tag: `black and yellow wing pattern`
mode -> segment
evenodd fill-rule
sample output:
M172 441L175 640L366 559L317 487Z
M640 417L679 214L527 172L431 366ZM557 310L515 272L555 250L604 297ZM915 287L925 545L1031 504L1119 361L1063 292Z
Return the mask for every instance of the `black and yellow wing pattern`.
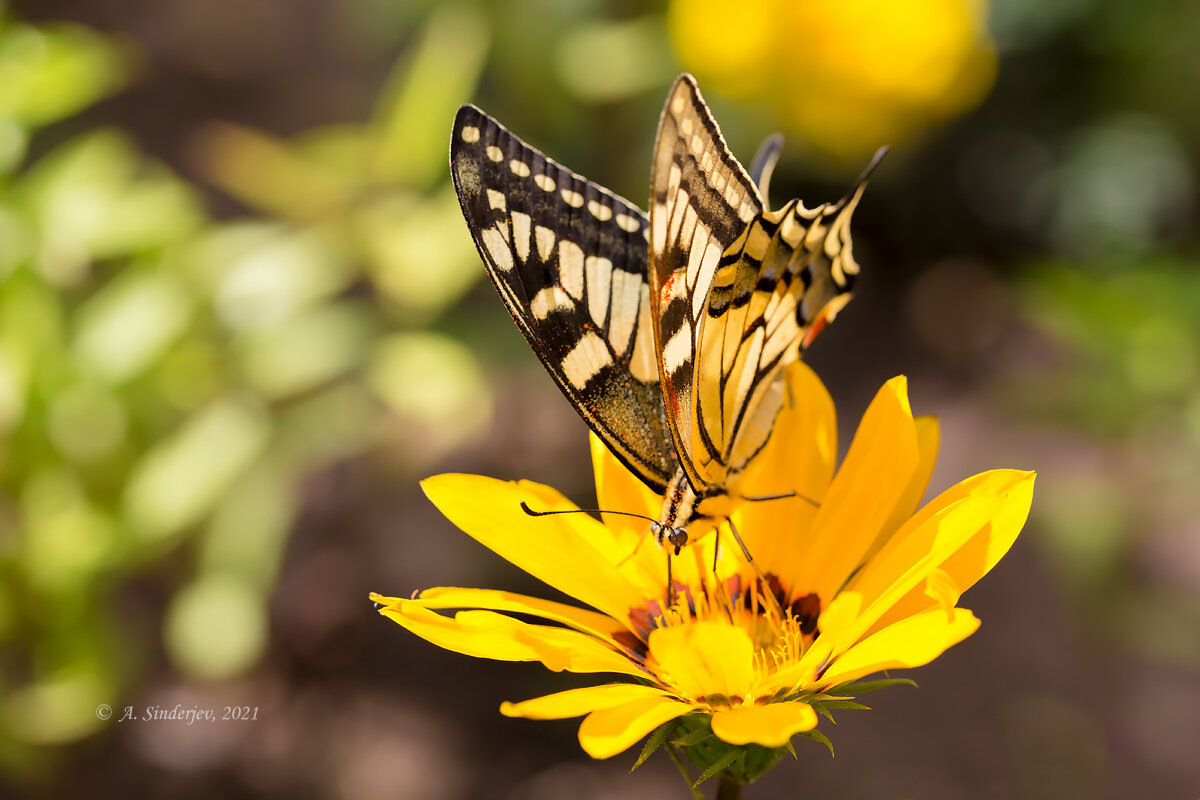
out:
M464 105L455 119L451 147L451 170L461 207L488 273L520 330L557 384L592 429L622 461L659 493L678 469L666 423L653 340L649 285L646 274L648 217L637 206L557 164L528 145L475 106Z
M462 106L455 121L450 152L453 178L464 215L490 276L522 333L565 395L615 455L657 492L686 483L694 498L666 498L662 521L667 528L705 517L702 501L727 495L743 470L764 446L784 397L780 373L846 303L859 269L852 255L849 222L871 168L842 201L809 209L795 199L774 212L767 209L764 189L779 151L779 137L770 138L748 173L730 152L692 76L684 74L673 83L660 121L652 165L649 216L626 200L564 168L522 141L475 106Z
M650 271L668 425L689 484L702 496L723 489L764 446L783 399L779 374L848 301L859 268L852 255L848 223L861 195L870 169L843 201L807 209L796 199L776 211L767 211L758 187L729 150L693 78L684 74L673 85L661 118L652 175ZM755 170L770 169L772 158L756 159Z

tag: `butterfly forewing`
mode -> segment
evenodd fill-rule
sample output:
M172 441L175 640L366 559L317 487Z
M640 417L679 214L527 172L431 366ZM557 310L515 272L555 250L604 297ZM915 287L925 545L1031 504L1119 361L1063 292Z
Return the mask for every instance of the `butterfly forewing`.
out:
M455 186L466 220L492 280L521 331L568 399L609 448L651 487L661 492L677 469L673 445L666 424L653 337L651 287L647 273L649 218L633 204L569 171L526 144L481 110L469 105L460 109L452 133L451 164Z
M753 182L730 152L691 75L681 75L671 89L660 122L653 163L650 220L650 267L651 297L664 400L667 407L667 418L680 462L695 490L709 486L703 465L717 454L698 437L693 398L696 344L707 295L722 255L733 245L762 211L762 201Z

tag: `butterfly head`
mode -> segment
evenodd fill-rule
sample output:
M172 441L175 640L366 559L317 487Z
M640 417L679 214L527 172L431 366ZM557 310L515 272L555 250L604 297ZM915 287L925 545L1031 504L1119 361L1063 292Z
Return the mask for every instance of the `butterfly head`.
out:
M655 521L651 524L650 530L657 543L662 546L664 542L674 547L674 554L679 555L683 547L688 542L688 535L684 527L673 527L667 523Z

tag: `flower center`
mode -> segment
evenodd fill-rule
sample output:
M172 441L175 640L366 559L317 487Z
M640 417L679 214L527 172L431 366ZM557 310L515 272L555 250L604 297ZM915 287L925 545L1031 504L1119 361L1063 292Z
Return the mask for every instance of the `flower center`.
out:
M797 663L816 637L816 619L821 607L815 594L790 603L776 579L747 581L736 576L722 582L704 581L698 586L677 585L673 604L665 610L653 600L636 617L646 626L643 640L649 644L643 663L662 683L697 702L716 708L732 708L760 699L756 687L778 671Z

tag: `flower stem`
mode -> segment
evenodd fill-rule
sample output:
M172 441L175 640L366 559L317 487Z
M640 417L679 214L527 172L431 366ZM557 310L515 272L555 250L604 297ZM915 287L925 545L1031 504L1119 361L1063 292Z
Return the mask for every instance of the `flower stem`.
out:
M744 794L743 792L744 784L725 774L721 774L716 800L743 800Z

